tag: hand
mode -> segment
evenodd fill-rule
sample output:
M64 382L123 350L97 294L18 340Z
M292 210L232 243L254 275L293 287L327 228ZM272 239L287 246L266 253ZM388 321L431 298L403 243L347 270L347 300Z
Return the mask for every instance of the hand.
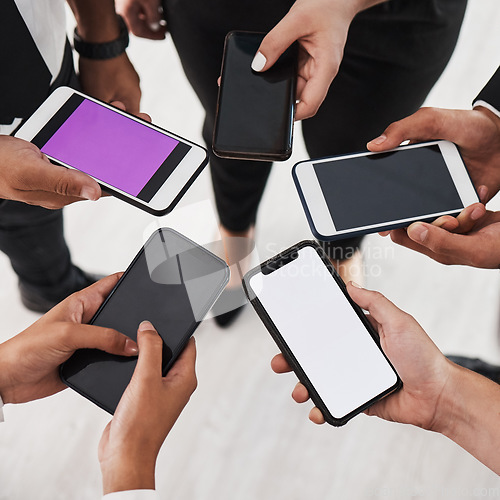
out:
M0 345L0 395L5 403L21 403L49 396L66 388L59 376L59 366L71 356L77 349L86 348L100 349L112 354L127 356L137 355L137 345L133 340L115 330L84 324L90 320L117 282L121 273L103 279L89 287L72 295L56 306L26 330Z
M86 199L91 200L97 200L101 195L101 188L95 180L81 172L52 164L48 159L35 145L18 138L0 135L0 198L18 201L33 205L37 205L50 209L57 209L74 202Z
M348 31L351 21L358 12L384 0L296 0L287 14L264 38L252 63L252 68L256 71L265 71L271 67L285 50L297 40L299 47L299 59L297 89L297 99L300 101L297 106L295 119L300 120L314 116L325 98L331 83L335 77L342 59Z
M139 77L128 57L126 52L116 57L104 60L97 60L79 57L79 77L83 92L101 100L106 102L117 101L121 101L125 106L126 111L133 114L139 113L140 105L141 92L139 84Z
M466 265L474 267L496 269L500 268L500 212L486 211L485 215L481 217L471 230L463 234L457 234L436 225L420 222L414 223L406 229L397 229L390 232L391 239L396 243L426 255L443 264L452 265Z
M449 110L434 108L422 108L412 115L402 120L393 123L377 138L367 144L368 150L376 152L383 151L397 147L404 141L408 140L412 143L440 139L454 142L458 146L482 202L486 203L500 190L500 118L485 108L479 107L471 111L459 110Z
M381 400L365 411L369 415L375 415L387 420L412 424L427 429L434 429L439 409L440 397L446 387L452 371L455 365L446 359L416 321L414 318L400 310L380 293L360 288L349 282L348 291L352 299L361 307L369 312L368 318L379 334L382 348L403 381L403 389ZM282 354L278 354L271 362L272 369L279 374L291 370ZM309 397L308 390L299 382L291 395L299 404L307 401ZM313 422L320 424L324 422L323 416L318 408L313 408L309 417Z
M159 0L116 0L115 4L117 12L123 16L131 32L135 35L139 37L155 40L160 40L165 38L167 29L162 22L162 8Z
M193 337L165 378L162 374L162 341L151 323L144 321L138 328L139 358L131 381L120 401L113 418L104 430L99 446L99 459L103 476L104 494L118 491L138 489L155 489L154 479L155 463L161 446L197 386L195 371L196 348Z

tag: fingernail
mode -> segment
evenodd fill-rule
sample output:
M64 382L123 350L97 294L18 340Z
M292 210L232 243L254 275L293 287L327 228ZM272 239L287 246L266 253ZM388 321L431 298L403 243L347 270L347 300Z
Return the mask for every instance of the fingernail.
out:
M152 22L154 23L150 23L149 26L151 30L156 32L157 31L160 29L160 24L157 22Z
M139 326L138 331L148 331L152 330L154 331L155 329L151 323L150 321L144 320L146 321L142 321Z
M267 60L265 56L259 51L260 52L257 52L252 62L251 66L252 70L258 72L262 71L266 64Z
M422 224L419 223L411 225L408 229L408 235L412 240L421 242L425 241L426 238L428 233L428 229Z
M138 352L138 348L135 342L131 339L127 339L125 345L125 352L129 354L137 354Z
M378 137L374 139L367 144L370 144L379 145L386 141L387 137L387 136L383 134Z
M477 207L472 211L471 215L471 219L473 220L477 220L483 216L484 212L484 211L482 207Z
M486 197L488 192L488 188L485 186L480 186L478 189L478 195L480 199L481 200L483 201Z
M95 201L99 199L99 195L96 191L96 190L87 186L85 186L81 188L80 197L88 200Z
M350 284L354 287L359 288L357 289L362 289L363 287L357 283L353 281L350 281Z

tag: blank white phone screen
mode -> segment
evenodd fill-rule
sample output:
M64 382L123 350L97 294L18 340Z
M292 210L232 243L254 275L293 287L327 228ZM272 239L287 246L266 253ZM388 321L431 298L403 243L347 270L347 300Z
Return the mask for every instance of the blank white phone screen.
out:
M396 374L357 315L314 248L306 247L299 250L298 258L267 275L259 273L250 279L250 285L279 332L333 417L342 418L395 385L397 380Z

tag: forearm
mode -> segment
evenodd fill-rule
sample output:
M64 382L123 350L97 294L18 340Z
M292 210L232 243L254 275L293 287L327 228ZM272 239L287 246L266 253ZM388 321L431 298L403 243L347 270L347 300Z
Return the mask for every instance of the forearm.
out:
M101 469L103 481L103 491L104 495L114 492L129 490L155 490L155 462L151 463L147 460L128 460L124 457L116 462L101 463Z
M455 442L499 475L500 472L500 385L480 375L459 366L455 366L450 381L443 392L432 430L442 433Z
M79 34L86 42L93 43L105 43L117 39L120 32L120 27L115 9L114 0L67 0L75 16L77 23L77 29Z

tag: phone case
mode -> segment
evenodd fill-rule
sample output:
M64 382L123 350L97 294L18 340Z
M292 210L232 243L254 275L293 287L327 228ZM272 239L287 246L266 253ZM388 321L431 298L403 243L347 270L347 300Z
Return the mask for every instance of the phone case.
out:
M296 163L292 168L292 177L309 226L312 233L319 241L332 241L355 237L406 227L410 224L408 222L400 223L389 223L376 229L355 230L337 235L325 235L320 233L317 229L315 225L296 173L296 169L300 164L317 160L321 160L330 157L325 155L325 157L308 160L304 160ZM420 219L421 222L431 223L436 219L432 217ZM457 216L462 210L457 210L448 214L452 216ZM339 157L350 156L357 153L350 153L342 155L336 155L335 158Z
M221 284L215 298L212 303L216 300L229 281L230 273L229 269L224 261L201 246L197 244L185 236L171 228L160 228L152 234L144 245L137 254L120 279L101 305L88 324L93 324L95 320L124 280L141 255L145 248L157 233L168 231L175 234L185 240L200 248L218 260L226 265L225 280ZM78 387L69 382L65 374L65 368L67 364L71 363L71 357L67 361L60 365L59 370L59 374L62 381L69 387L81 395L109 413L114 415L114 409L110 408L83 391ZM164 377L169 369L175 362L177 358L186 346L189 340L201 322L201 321L193 323L184 340L172 354L171 360L161 369ZM208 306L207 313L210 308Z
M346 424L349 420L389 394L398 390L402 387L402 382L397 374L397 382L394 386L350 413L341 418L335 418L328 409L284 340L276 326L253 291L250 285L250 279L264 269L272 266L294 252L308 246L314 248L333 277L342 290L347 299L367 329L391 367L394 368L381 348L379 336L367 319L361 308L350 298L345 285L319 244L314 241L306 240L300 242L249 271L244 277L242 282L244 291L259 317L264 324L301 383L306 387L313 402L321 411L325 419L330 425L338 427Z
M283 153L273 153L269 152L265 153L236 151L225 148L216 142L217 131L219 120L219 115L221 96L223 89L223 84L221 80L221 85L219 89L216 107L215 122L212 144L212 150L216 156L227 159L236 159L264 161L284 161L290 158L292 152L293 130L293 118L295 114L296 103L295 100L295 95L293 95L290 103L291 111L291 117L292 123L286 149ZM265 35L265 33L252 32L248 31L232 31L227 34L225 39L223 57L221 69L221 75L223 75L225 70L228 47L232 38L236 37L240 34L245 35L262 35L262 39ZM296 86L296 75L293 82L294 89ZM295 45L293 49L298 54ZM297 56L295 54L296 63L297 65ZM268 72L270 74L271 68Z

